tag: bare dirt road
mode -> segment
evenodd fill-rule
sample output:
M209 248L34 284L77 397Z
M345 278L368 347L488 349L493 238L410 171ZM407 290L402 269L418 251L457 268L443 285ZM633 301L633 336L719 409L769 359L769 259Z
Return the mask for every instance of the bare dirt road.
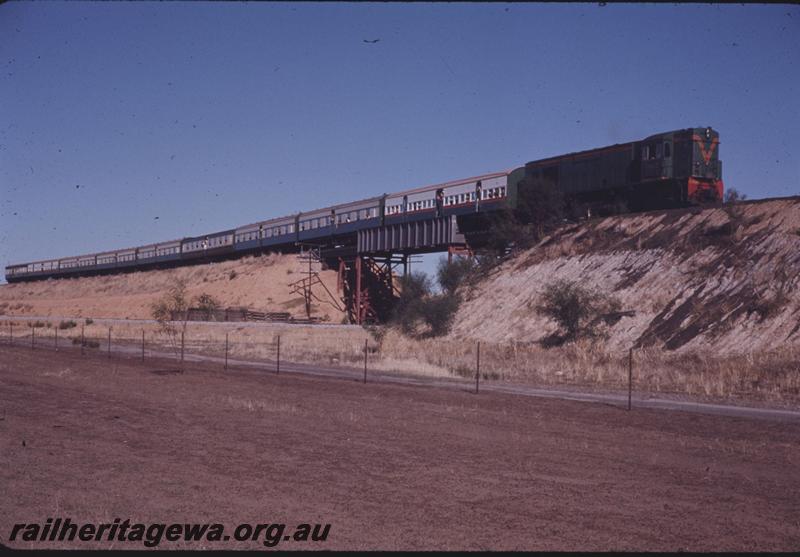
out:
M289 541L278 548L293 549L750 550L796 550L800 544L799 429L797 423L642 409L626 412L614 406L486 392L476 396L465 391L350 381L300 374L275 375L254 370L227 371L206 362L191 363L184 373L174 373L174 362L154 360L142 363L0 346L0 543L19 548L110 547L112 542L33 543L7 540L13 524L61 516L84 522L110 522L117 517L142 522L220 522L231 528L242 522L331 523L327 542L304 545ZM159 547L263 548L260 542L165 542ZM114 548L140 549L140 544L115 542Z

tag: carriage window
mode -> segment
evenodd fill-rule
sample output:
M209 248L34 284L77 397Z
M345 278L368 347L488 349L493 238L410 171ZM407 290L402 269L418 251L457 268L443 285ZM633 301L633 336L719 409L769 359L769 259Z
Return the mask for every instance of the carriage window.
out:
M671 156L671 146L669 142L665 142L664 145L664 158L670 158Z

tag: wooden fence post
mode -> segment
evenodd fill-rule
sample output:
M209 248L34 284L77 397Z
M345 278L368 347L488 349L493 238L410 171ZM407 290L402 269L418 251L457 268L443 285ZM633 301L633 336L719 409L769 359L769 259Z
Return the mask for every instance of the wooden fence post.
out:
M628 405L627 410L630 411L632 404L632 358L633 348L629 348L629 372L628 377L629 381L628 398Z
M367 380L367 365L368 343L368 339L365 339L364 348L364 374L363 383L366 384Z
M480 368L480 340L477 344L476 368L476 378L475 393L478 394L479 390Z
M280 335L277 335L277 348L276 369L276 373L279 374L280 370Z
M81 332L81 355L84 355L85 333L84 335L85 328L85 325L83 324L82 323Z
M229 344L228 340L229 334L230 333L226 332L225 341L225 360L224 369L227 370L228 368L228 348Z

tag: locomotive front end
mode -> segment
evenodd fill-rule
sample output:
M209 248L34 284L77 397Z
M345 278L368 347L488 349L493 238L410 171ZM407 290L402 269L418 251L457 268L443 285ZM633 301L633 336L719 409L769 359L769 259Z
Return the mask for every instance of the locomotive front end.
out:
M719 158L719 133L711 128L693 128L691 140L692 147L691 154L690 170L687 183L687 198L694 203L711 203L723 201L724 188L722 178L722 162Z

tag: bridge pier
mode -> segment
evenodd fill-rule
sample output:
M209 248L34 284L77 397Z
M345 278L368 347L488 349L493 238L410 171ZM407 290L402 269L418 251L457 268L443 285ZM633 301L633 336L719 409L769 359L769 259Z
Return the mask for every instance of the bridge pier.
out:
M337 286L350 323L359 324L386 322L389 318L399 293L395 280L401 268L404 275L411 271L410 258L411 254L448 252L448 261L452 260L453 255L474 255L467 245L465 235L460 231L457 218L453 216L406 222L400 222L358 231L354 246L337 250L323 250L323 256L329 268L338 268Z
M349 321L355 324L377 323L386 321L390 315L399 292L394 278L400 265L406 270L408 263L408 255L383 254L370 256L358 255L351 257L340 257L338 264L339 274L337 286L342 298Z

